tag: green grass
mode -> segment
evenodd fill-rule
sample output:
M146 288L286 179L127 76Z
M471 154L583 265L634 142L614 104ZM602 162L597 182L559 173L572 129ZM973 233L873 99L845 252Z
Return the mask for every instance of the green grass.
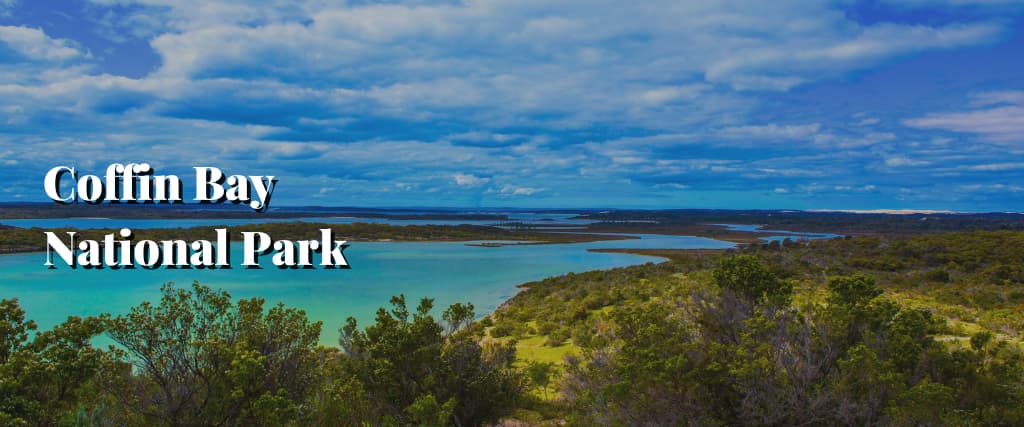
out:
M571 338L561 345L554 347L545 345L548 335L532 334L522 338L518 338L516 344L517 366L522 366L532 362L551 362L562 366L565 355L574 354L579 354L579 348L573 344ZM495 338L490 336L490 331L494 327L489 327L485 329L486 340L492 340L498 342L506 342L514 337L509 337ZM531 321L526 324L532 328L536 326L536 321ZM605 307L609 312L612 307Z
M579 348L573 344L570 339L560 346L552 347L544 345L548 336L540 335L532 335L518 341L516 346L517 354L517 362L525 363L534 362L550 362L558 364L562 364L565 356L571 354L579 354Z

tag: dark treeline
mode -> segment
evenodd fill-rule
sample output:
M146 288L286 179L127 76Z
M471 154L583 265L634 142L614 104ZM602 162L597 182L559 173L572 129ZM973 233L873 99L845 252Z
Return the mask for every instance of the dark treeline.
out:
M914 236L874 236L801 243L758 245L723 253L672 254L669 262L560 276L534 282L490 316L477 321L471 304L455 304L436 315L430 299L412 305L399 295L365 327L352 320L340 327L339 347L316 346L322 325L295 308L266 305L259 299L232 301L229 295L197 284L188 290L166 285L160 302L140 304L125 315L70 319L49 331L39 331L13 299L0 303L0 425L654 425L1024 425L1024 354L1014 316L1022 312L1021 244L1024 231L954 233ZM519 344L540 338L548 349L572 349L561 363L544 363L524 357ZM104 350L91 346L90 337L107 335L119 345ZM1003 310L1010 314L1009 323L989 322L985 315Z
M684 227L713 223L742 224L762 224L768 229L797 230L812 232L823 232L839 234L912 233L975 230L1024 230L1024 214L1012 213L958 213L954 214L934 213L895 214L757 210L744 211L730 210L682 210L632 211L625 210L586 214L578 217L609 222L605 224L596 224L590 228L643 229L650 224L623 224L622 221L654 221L663 228Z
M911 233L975 230L1024 230L1024 213L913 213L905 214L826 212L785 210L725 210L687 209L683 210L610 210L597 212L592 210L562 211L566 213L576 213L578 218L599 221L589 228L594 231L622 230L626 232L678 234L685 231L707 232L706 224L760 224L769 229L779 229L842 234ZM243 219L348 216L402 220L492 220L496 223L508 222L508 214L496 212L463 212L452 210L397 210L364 208L288 207L276 208L266 212L254 212L245 205L147 205L115 204L89 205L85 204L61 205L36 203L20 204L0 204L0 224L6 219L97 217L143 219Z

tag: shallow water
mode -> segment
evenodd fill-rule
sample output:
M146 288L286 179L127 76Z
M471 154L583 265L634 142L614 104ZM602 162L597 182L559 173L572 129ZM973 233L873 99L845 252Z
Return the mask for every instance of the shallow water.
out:
M517 292L516 285L560 274L631 265L659 259L629 254L587 252L593 248L730 248L732 243L687 236L640 235L641 239L570 244L514 245L495 247L468 246L464 243L352 242L345 252L352 268L348 270L282 270L272 267L259 270L249 270L236 267L230 270L118 270L48 269L44 267L45 253L0 255L0 298L18 297L27 314L43 328L49 328L72 315L84 316L105 313L124 313L144 300L158 301L160 284L168 281L186 287L196 280L213 287L226 289L235 298L261 296L271 305L279 302L306 310L311 319L324 321L321 342L335 345L338 335L337 330L347 316L354 316L364 325L372 319L377 307L386 306L391 295L404 294L413 307L421 297L435 298L435 316L452 302L473 302L478 314L488 313ZM236 257L241 255L239 247L232 250ZM119 225L126 226L125 221L117 220Z
M760 240L768 242L775 241L783 242L786 239L798 240L803 239L829 239L841 236L830 233L804 232L800 232L781 230L774 230L764 229L762 225L750 224L711 224L723 227L729 230L761 233L768 234L778 234L783 233L785 234L761 237Z

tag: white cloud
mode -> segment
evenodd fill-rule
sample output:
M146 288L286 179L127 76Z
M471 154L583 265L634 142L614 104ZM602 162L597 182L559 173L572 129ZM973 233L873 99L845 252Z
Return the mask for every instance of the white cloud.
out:
M778 176L789 177L818 177L826 175L823 171L800 168L779 169L773 168L758 168L756 174L749 174L749 176L754 177Z
M345 188L346 197L392 191L503 198L523 196L567 200L567 195L616 187L618 200L655 192L688 196L721 189L800 194L802 190L871 191L847 182L864 171L920 178L934 169L899 167L933 165L946 171L964 171L955 165L975 164L978 172L1016 171L985 153L963 153L964 158L947 160L917 153L922 147L895 142L907 138L925 142L936 135L892 128L888 113L850 102L863 115L814 110L815 88L808 88L810 105L794 105L788 96L761 93L836 78L918 52L983 44L1006 32L1008 23L983 14L965 15L962 25L923 25L859 22L843 9L848 3L808 0L714 2L655 0L640 5L609 0L474 0L455 2L340 2L273 0L91 0L100 12L115 4L120 14L102 22L110 40L147 39L159 58L157 70L139 79L102 74L108 65L72 41L50 38L40 30L6 26L0 40L33 63L0 66L0 148L12 147L20 164L7 168L3 176L36 176L31 168L52 161L41 153L61 152L71 161L107 162L95 152L166 159L167 167L185 167L198 160L274 173L293 172L284 185L302 185L303 191ZM1021 90L979 94L963 108L969 113L1021 107ZM987 123L970 128L992 138L1016 132ZM943 120L951 129L953 117L928 115L917 119ZM892 182L878 181L887 192L896 188ZM594 184L580 190L581 175ZM880 161L880 154L905 154ZM67 121L55 131L54 120Z
M925 166L930 164L930 162L921 160L917 160L909 158L905 156L893 156L885 159L885 165L889 167L906 167Z
M845 34L818 34L826 38L813 41L783 43L740 50L727 58L712 64L708 69L706 75L709 81L736 83L736 77L755 79L751 81L739 80L740 86L766 89L785 90L804 82L798 77L809 71L827 72L861 68L889 57L931 49L946 49L993 41L1000 34L1001 26L992 23L961 24L938 27L916 26L880 23L870 26L857 28ZM851 28L847 23L837 28Z
M544 189L538 188L524 187L508 184L504 184L499 191L502 194L517 196L530 196L540 192L544 191Z
M890 132L870 132L870 133L858 135L839 135L831 133L823 133L815 136L813 141L817 144L841 148L861 148L895 140L897 136Z
M202 2L196 1L136 0L141 4L161 7L169 24L175 29L151 40L163 60L157 75L176 78L214 78L237 74L240 69L255 76L273 75L285 81L312 80L344 90L350 96L365 100L366 111L425 121L445 110L472 110L476 119L498 126L519 125L535 120L552 127L575 128L596 123L625 123L667 127L727 119L722 112L736 113L743 98L723 88L786 90L800 84L868 67L884 59L924 50L948 48L987 42L1000 32L1000 26L986 22L934 27L882 23L865 26L849 19L836 5L825 2L783 2L769 6L752 0L734 3L659 1L640 7L620 2L572 0L558 3L512 0L485 0L450 4L348 4L305 2L290 8L279 0ZM103 4L132 2L128 0L101 0Z
M1004 143L1019 143L1024 142L1024 91L1004 91L1000 92L989 92L976 95L971 105L988 108L957 112L930 113L922 117L908 119L903 121L906 126L924 129L941 129L949 131L980 134L990 141Z
M952 113L933 113L924 117L906 120L905 124L912 127L923 128L935 128L961 132L980 133L988 136L995 140L1006 141L1021 140L1024 136L1024 106L1008 106L983 110Z
M870 192L875 190L878 188L872 184L860 186L842 185L838 185L833 187L834 190L840 192Z
M990 193L1013 192L1015 193L1024 191L1024 187L1017 185L1010 185L998 183L996 184L968 184L959 186L958 188L963 191L967 192Z
M1002 91L983 92L974 95L971 105L976 107L1003 104L1018 105L1024 105L1024 90L1006 90Z
M661 105L672 101L681 99L692 100L710 89L711 85L697 84L683 86L671 86L652 88L635 95L635 98L640 102L653 105Z
M452 176L454 181L458 186L467 187L473 187L481 185L486 183L490 181L490 179L485 177L478 177L474 175L470 174L456 173Z
M731 138L742 138L782 140L806 140L811 138L817 134L821 128L821 124L817 123L802 125L779 125L775 124L763 125L753 125L730 127L722 129L721 135Z
M991 172L1000 171L1020 170L1024 168L1024 162L1014 162L1012 163L995 163L966 166L962 167L962 169L973 171Z
M64 61L89 55L79 50L72 42L64 39L53 39L46 35L43 30L19 26L0 26L0 41L18 53L29 59L39 61Z

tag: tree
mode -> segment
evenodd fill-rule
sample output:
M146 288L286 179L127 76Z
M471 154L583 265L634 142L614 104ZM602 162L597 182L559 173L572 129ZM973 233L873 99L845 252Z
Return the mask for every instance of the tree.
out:
M779 306L788 305L792 292L792 284L782 280L763 266L758 259L750 255L737 255L722 258L718 266L712 273L715 284L720 288L744 296L756 304L767 302Z
M954 404L954 389L942 384L933 382L926 378L915 386L898 394L895 398L893 403L887 410L888 414L897 425L938 426L949 425L951 421L949 415Z
M63 323L50 330L37 332L29 341L29 333L36 330L35 322L25 319L25 313L15 300L3 300L0 304L0 418L1 424L55 425L64 420L74 417L80 404L92 402L95 396L95 378L101 371L114 369L116 365L110 354L93 347L89 341L105 330L107 317L70 317Z
M829 304L850 307L862 308L869 304L874 299L882 294L883 290L878 286L873 278L860 274L856 274L852 276L839 276L831 278L828 282L827 286L830 292L829 296L827 300Z
M404 295L391 298L392 310L379 309L374 323L361 331L355 319L350 317L341 329L340 347L355 361L360 380L367 385L368 395L381 412L403 424L419 422L434 423L440 415L450 414L450 423L460 426L478 425L495 420L511 410L523 391L525 384L521 374L513 368L514 346L497 344L483 346L469 334L455 326L465 327L473 316L471 305L453 305L442 315L449 326L447 330L430 315L434 301L422 298L414 313L409 313Z
M37 329L35 322L30 320L25 321L25 312L20 306L17 299L3 299L0 303L0 363L6 363L12 354L21 348L28 341L29 335Z
M549 362L544 362L532 361L527 364L526 373L531 383L535 386L541 388L545 398L547 397L547 390L554 376L557 372L557 367L555 363Z
M316 343L319 337L321 322L309 322L303 311L277 305L264 312L263 299L240 300L235 306L226 292L213 290L196 282L191 290L177 289L171 283L162 287L163 296L158 306L145 302L112 321L109 335L127 351L129 359L138 369L138 380L126 384L133 389L120 391L121 405L153 422L170 425L261 424L279 425L296 416L299 407L308 397L317 381Z
M460 303L455 303L443 312L442 318L446 321L446 333L450 335L469 326L473 321L475 315L473 304L469 303L464 304Z

